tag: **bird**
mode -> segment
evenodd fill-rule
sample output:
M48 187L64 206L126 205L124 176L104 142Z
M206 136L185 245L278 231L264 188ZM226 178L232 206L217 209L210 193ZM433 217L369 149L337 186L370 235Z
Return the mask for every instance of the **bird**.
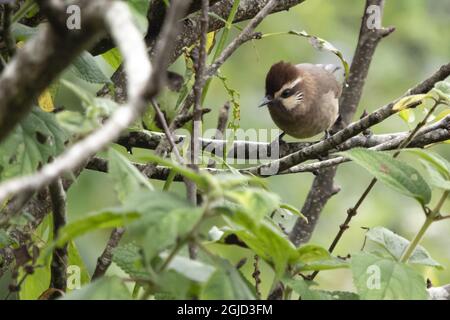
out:
M299 139L310 138L324 131L328 137L328 130L334 124L338 117L339 113L339 105L338 101L341 93L341 86L333 73L339 68L333 65L322 65L306 63L297 64L281 61L272 65L266 77L265 86L265 96L259 107L267 106L272 119L278 128L283 131L280 138L286 134Z

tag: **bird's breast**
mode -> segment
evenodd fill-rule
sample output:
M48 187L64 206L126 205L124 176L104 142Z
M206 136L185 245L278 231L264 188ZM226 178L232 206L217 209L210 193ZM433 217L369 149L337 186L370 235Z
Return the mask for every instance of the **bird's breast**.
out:
M296 138L308 138L316 135L330 128L334 123L338 116L338 100L335 96L334 92L330 91L309 101L310 103L303 102L299 104L294 108L288 109L281 105L277 104L269 106L269 111L272 118L276 125L282 130L289 135Z

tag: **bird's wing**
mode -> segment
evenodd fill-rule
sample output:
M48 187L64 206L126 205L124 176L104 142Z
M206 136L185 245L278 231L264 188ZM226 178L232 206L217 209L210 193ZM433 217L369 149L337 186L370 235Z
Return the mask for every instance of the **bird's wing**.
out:
M341 69L341 67L333 64L316 64L316 66L320 67L333 74L334 73L339 70Z
M308 72L311 77L316 81L321 84L317 89L326 93L331 90L335 93L336 97L339 97L341 93L341 86L338 82L333 72L334 72L339 68L331 63L326 65L322 64L315 64L303 63L296 66L304 72Z

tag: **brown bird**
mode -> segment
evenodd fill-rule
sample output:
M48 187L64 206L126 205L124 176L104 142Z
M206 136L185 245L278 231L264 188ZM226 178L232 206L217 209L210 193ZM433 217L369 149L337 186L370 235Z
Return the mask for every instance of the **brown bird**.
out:
M306 138L314 136L329 129L337 119L339 110L338 99L341 93L341 86L333 74L337 69L334 65L317 65L306 63L296 65L282 61L273 65L269 71L266 78L266 95L259 107L267 105L271 116L276 125L285 133L296 138Z

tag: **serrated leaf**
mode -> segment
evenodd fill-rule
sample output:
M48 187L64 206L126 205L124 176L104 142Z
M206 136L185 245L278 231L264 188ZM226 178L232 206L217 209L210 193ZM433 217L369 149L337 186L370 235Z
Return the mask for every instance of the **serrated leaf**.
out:
M426 284L421 274L409 266L388 258L380 257L370 253L360 252L353 255L351 261L351 267L353 274L354 283L357 289L359 295L362 300L425 300L428 296L426 289Z
M61 153L65 147L65 143L69 137L66 131L59 127L54 115L42 111L37 108L33 108L29 115L23 120L19 124L3 143L0 144L0 180L6 179L15 176L33 173L39 167L47 163L51 157L55 157Z
M368 239L380 245L384 248L398 261L400 260L402 255L408 246L410 242L406 239L383 227L374 227L376 228L371 228L367 231L366 236ZM421 246L417 246L414 252L409 259L407 263L415 264L431 266L441 269L443 268L441 264L432 259L428 252Z
M341 154L349 158L368 171L383 183L403 194L414 198L423 204L429 203L431 199L431 191L427 183L416 169L401 161L395 159L387 153L360 148L355 148L341 153Z
M75 74L78 77L90 83L103 84L110 83L111 81L103 72L99 67L95 59L89 52L85 51L75 59L72 65L71 69Z
M108 174L112 177L118 197L121 201L123 203L128 196L140 190L145 189L152 191L153 187L147 178L140 172L139 172L135 166L131 164L129 160L117 151L111 148L109 151L108 156L109 160L108 165Z
M133 278L138 279L150 279L149 273L145 270L144 261L142 253L142 249L133 243L129 243L118 247L113 250L113 262L118 265L121 269Z

